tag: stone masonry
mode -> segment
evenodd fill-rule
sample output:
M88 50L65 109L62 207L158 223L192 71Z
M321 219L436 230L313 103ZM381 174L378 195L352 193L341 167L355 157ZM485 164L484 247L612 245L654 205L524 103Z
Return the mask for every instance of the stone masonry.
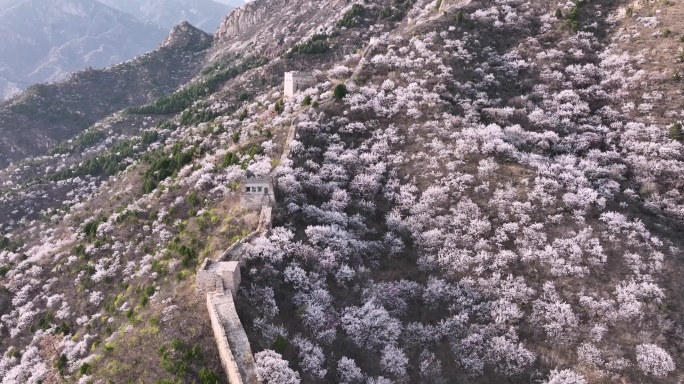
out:
M241 206L248 209L258 209L265 205L271 205L274 201L274 191L272 179L269 177L256 177L249 171L243 185L243 189L241 199Z
M296 93L300 91L304 90L316 84L315 77L309 72L300 72L294 71L292 72L286 72L284 80L284 93L285 97L292 97Z
M202 294L215 291L223 291L227 290L231 292L236 292L240 282L240 272L239 263L235 261L221 262L213 262L207 258L202 264L197 273L196 280L196 291Z
M224 324L226 323L225 319L230 315L230 304L228 301L232 302L231 295L212 293L207 293L207 307L209 314L222 365L226 373L229 384L243 384L242 376L230 344L229 337Z
M196 291L200 294L206 294L206 301L209 314L222 365L228 378L229 384L259 384L256 374L255 364L249 341L236 311L234 300L240 281L240 266L238 261L214 262L207 258L202 264L196 275Z

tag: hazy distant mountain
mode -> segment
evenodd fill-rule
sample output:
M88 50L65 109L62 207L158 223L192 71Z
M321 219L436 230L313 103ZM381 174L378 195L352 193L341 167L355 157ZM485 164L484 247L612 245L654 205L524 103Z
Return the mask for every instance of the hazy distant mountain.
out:
M221 21L234 7L230 5L211 0L99 0L100 2L117 9L131 14L137 17L142 21L154 23L166 29L170 28L182 21L187 21L194 26L209 33L214 33L218 27ZM238 6L245 3L238 0L233 0Z
M152 50L161 42L168 31L156 25L144 23L134 17L92 0L0 0L0 101L35 83L56 81L77 70L89 67L106 67L129 59Z
M157 49L126 62L103 69L82 70L69 75L66 80L51 84L37 84L30 87L18 97L0 105L0 169L6 166L8 162L19 160L27 156L40 154L61 140L70 139L94 123L110 114L130 106L137 106L148 103L156 98L171 93L200 71L206 49L210 47L213 37L187 23L175 26Z

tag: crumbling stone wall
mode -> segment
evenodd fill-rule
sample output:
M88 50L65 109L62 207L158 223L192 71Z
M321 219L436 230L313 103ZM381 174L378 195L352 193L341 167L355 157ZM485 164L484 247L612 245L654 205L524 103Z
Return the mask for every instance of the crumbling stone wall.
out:
M240 282L240 269L237 261L213 262L207 258L203 262L198 271L196 277L196 293L205 293L215 291L220 291L229 290L234 293L236 292Z
M232 245L218 258L222 261L214 262L207 258L200 267L196 276L196 292L206 295L207 308L211 319L212 327L219 351L220 358L230 384L260 384L256 374L255 362L247 336L238 316L234 302L235 297L240 281L240 260L244 245L257 235L265 233L272 227L272 209L275 202L273 187L273 182L271 178L257 178L251 177L245 183L241 204L253 204L261 210L257 229L241 240ZM295 127L293 123L288 134L288 142L294 137ZM287 147L282 156L281 160L287 157L289 151Z
M202 264L196 275L196 292L206 295L207 306L222 365L231 384L258 384L253 356L246 333L240 321L234 304L234 300L240 281L240 267L238 261L224 261L214 262L207 258Z
M211 260L207 257L201 265L197 273L196 277L195 288L197 293L203 294L212 291L216 290L219 285L223 286L223 282L222 282L220 277L211 271L208 270L208 265L211 264Z
M223 293L208 292L206 296L207 300L207 307L211 321L213 331L219 352L221 363L228 378L229 384L244 384L237 362L231 350L229 338L223 325L223 319L220 313L221 310L224 310L228 300L232 301L232 295ZM227 302L222 305L221 302Z
M211 316L215 317L212 321L212 326L219 350L223 366L226 371L230 383L258 384L255 363L247 335L236 312L233 295L227 291L225 292L211 292L207 294L207 305ZM234 379L236 376L240 380Z

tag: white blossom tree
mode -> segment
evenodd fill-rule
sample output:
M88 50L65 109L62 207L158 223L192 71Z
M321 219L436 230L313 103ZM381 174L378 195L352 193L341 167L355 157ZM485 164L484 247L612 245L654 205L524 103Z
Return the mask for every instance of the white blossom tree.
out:
M397 378L402 378L406 375L406 371L408 362L408 358L402 350L396 346L392 345L386 345L382 351L380 362L382 368L385 373Z
M282 359L283 356L272 350L265 350L255 354L256 370L257 376L259 380L267 384L299 384L301 381L298 373L289 368L287 360Z
M377 305L372 300L367 302L361 307L349 307L344 310L341 320L341 326L358 347L364 348L379 349L386 345L395 343L401 331L401 323L396 319L390 316L388 312L382 307Z
M549 377L543 384L587 384L587 382L583 376L570 369L566 369L562 370L554 370L550 372Z
M676 368L673 360L669 353L660 347L654 344L641 344L636 346L636 356L637 364L639 367L645 374L657 377L665 377Z
M347 384L352 384L361 383L365 377L362 371L356 364L354 360L345 356L343 356L338 362L337 369L341 382Z

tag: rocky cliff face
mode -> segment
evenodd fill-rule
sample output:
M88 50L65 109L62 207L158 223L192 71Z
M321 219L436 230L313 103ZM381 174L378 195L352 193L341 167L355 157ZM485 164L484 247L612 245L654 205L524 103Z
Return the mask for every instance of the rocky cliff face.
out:
M226 40L238 36L240 33L250 29L257 25L260 21L265 19L271 12L265 7L261 7L257 4L258 2L250 3L231 12L220 24L215 36L219 39ZM273 4L274 7L281 6L287 3L287 0L281 0L279 5Z
M284 48L307 37L317 33L322 33L331 31L337 16L342 14L351 5L347 1L341 0L327 1L324 7L316 2L301 0L257 0L232 11L222 22L215 34L216 50L221 54L240 51L255 52L270 58L276 57L283 52Z

